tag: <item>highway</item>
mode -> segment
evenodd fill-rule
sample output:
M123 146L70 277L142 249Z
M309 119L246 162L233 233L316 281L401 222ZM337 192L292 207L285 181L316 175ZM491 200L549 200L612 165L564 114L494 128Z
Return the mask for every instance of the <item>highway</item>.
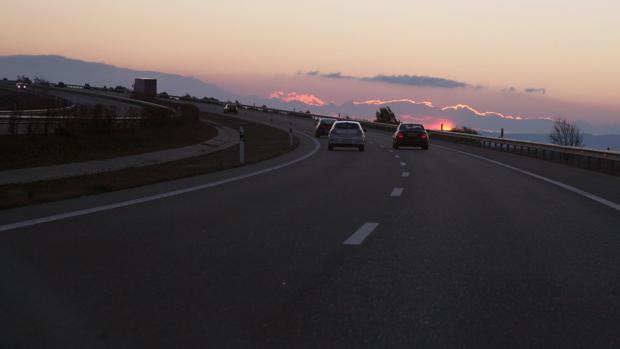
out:
M0 348L215 348L490 347L567 347L612 348L620 346L620 215L620 178L529 158L443 142L432 142L429 151L410 149L392 150L389 133L369 130L365 153L352 150L328 152L325 139L314 140L311 120L243 111L240 117L295 129L301 145L289 154L251 166L133 189L0 212ZM546 181L527 174L543 175Z

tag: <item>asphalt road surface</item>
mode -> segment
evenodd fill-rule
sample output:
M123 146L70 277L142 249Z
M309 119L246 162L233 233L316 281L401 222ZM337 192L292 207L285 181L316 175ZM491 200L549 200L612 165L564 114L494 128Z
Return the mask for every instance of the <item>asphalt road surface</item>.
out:
M370 130L365 151L327 151L326 140L302 135L313 132L310 120L242 111L239 116L299 131L300 147L289 154L256 165L124 191L0 212L0 348L280 348L421 347L444 348L564 347L620 347L620 211L612 205L620 202L620 178L529 158L443 142L432 142L429 150L406 149L392 150L388 133ZM487 160L497 161L583 191L576 192Z

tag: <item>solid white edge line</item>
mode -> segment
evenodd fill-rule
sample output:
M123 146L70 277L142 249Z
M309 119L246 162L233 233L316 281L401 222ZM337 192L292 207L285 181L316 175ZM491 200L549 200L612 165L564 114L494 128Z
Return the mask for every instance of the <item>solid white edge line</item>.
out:
M397 188L394 188L390 195L392 197L398 197L402 196L402 194L404 190L404 188L399 187L395 187Z
M513 166L494 160L478 155L455 149L448 147L437 145L433 146L459 153L468 156L492 163L515 171L557 186L594 201L616 210L620 212L620 204L608 200L598 196L561 182L553 180L548 178Z
M301 132L295 131L297 133L311 140L314 144L312 151L296 159L271 167L261 170L197 186L177 190L136 199L79 210L28 220L4 225L0 225L0 232L52 222L114 209L135 205L171 197L202 190L264 174L293 165L306 159L316 154L320 148L320 143L312 137Z
M410 172L402 172L401 176L404 177L408 177L410 176Z
M354 233L346 240L343 243L343 245L358 245L362 244L365 239L378 227L379 223L365 223Z

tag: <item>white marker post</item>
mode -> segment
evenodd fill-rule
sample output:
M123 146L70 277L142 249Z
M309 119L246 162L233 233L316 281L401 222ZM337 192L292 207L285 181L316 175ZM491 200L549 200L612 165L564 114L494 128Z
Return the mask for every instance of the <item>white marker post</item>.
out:
M290 146L293 146L293 131L292 127L289 127L289 140Z
M240 153L239 152L240 158L240 164L244 164L245 162L245 139L244 130L243 126L240 126L239 131L240 137L240 141L239 145Z

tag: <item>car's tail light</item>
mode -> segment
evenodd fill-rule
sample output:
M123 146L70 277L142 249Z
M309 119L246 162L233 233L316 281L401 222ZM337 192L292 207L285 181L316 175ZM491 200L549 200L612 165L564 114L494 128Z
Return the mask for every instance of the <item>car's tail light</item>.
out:
M420 136L420 138L425 139L429 138L428 137L426 133L422 133Z
M397 138L400 139L404 139L405 136L403 132L399 132L397 135Z

